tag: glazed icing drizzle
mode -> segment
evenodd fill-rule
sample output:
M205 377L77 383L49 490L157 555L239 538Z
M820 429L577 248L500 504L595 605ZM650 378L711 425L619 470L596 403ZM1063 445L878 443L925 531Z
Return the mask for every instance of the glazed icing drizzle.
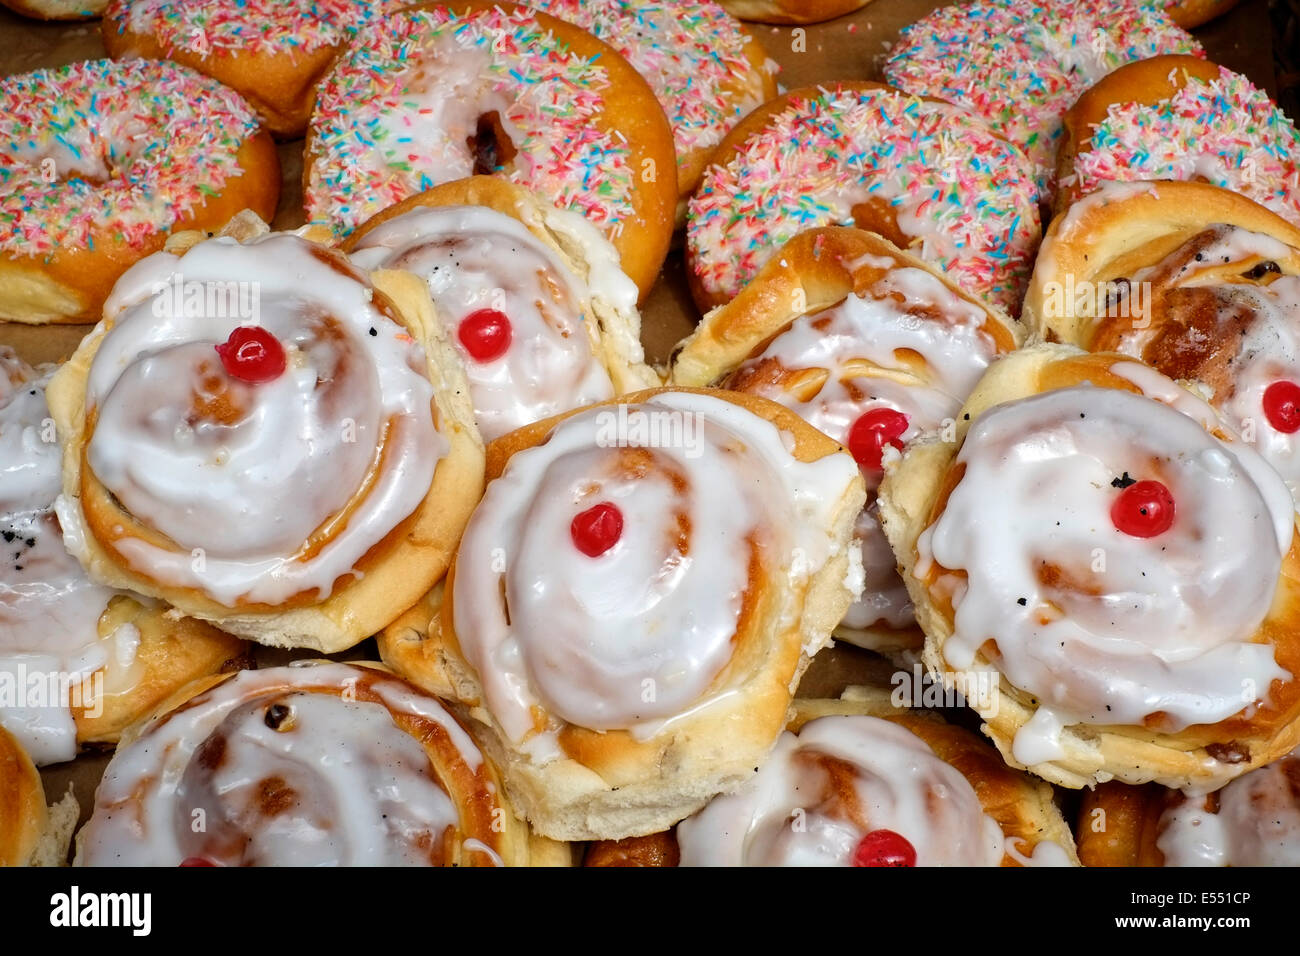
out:
M850 295L836 307L798 318L758 356L746 362L724 384L780 402L836 441L845 444L854 421L872 408L886 407L902 411L909 420L902 442L938 429L955 414L999 349L983 328L987 315L949 290L941 281L923 270L877 259L873 264L890 270L864 295ZM878 623L897 628L913 625L915 619L905 586L896 571L897 561L881 529L873 501L857 524L867 585L862 598L851 607L842 625L861 629ZM882 472L863 469L868 491L876 491ZM808 382L808 371L825 380L816 388Z
M1167 866L1300 866L1300 750L1270 765L1242 775L1211 796L1185 796L1161 815L1157 845ZM1207 806L1212 804L1218 807L1213 813Z
M1154 106L1132 102L1112 104L1104 120L1092 127L1090 147L1076 156L1069 184L1086 194L1105 181L1164 180L1201 180L1240 193L1264 205L1296 224L1300 219L1300 133L1268 95L1240 75L1221 67L1218 79L1210 82L1187 76L1183 88Z
M64 686L103 667L114 655L115 641L101 639L97 623L114 591L91 584L78 562L64 549L60 527L51 509L61 485L59 444L44 439L53 434L44 392L53 369L38 373L6 348L0 348L0 671L20 696L19 706L0 706L0 724L16 736L39 766L73 758L77 751L76 732ZM45 675L38 694L28 682L37 675Z
M830 557L829 522L857 469L849 455L835 454L804 464L788 452L784 433L756 415L721 399L689 393L664 393L638 405L595 408L559 423L546 442L513 455L502 476L491 483L466 532L454 567L454 625L461 649L483 682L486 705L512 741L524 741L538 760L556 755L555 720L597 730L629 729L642 734L696 706L731 657L741 612L755 600L748 592L783 574L797 588ZM588 558L572 545L570 527L575 516L599 502L614 503L624 518L619 542L598 558ZM554 716L545 728L536 725L535 706ZM787 626L798 608L784 607L781 626Z
M747 141L725 166L710 166L689 206L687 240L694 270L707 292L732 297L793 235L815 226L854 224L854 206L872 201L887 204L918 255L939 267L965 290L1017 310L1040 230L1033 171L1020 151L993 134L979 119L962 109L885 90L852 91L827 88L814 100L793 102Z
M1163 730L1220 721L1267 697L1271 680L1289 677L1276 663L1271 645L1248 642L1270 609L1283 556L1291 546L1294 516L1290 495L1274 471L1245 444L1221 442L1204 429L1215 420L1210 408L1144 365L1119 363L1111 370L1131 379L1148 396L1080 385L993 407L974 421L956 460L965 470L939 517L918 539L917 576L926 576L934 564L965 573L953 584L954 630L942 649L949 668L969 670L986 641L996 641L995 664L1012 685L1036 697L1038 712L1015 736L1015 760L1028 765L1062 757L1058 732L1069 724L1138 725L1159 711ZM1118 480L1126 473L1133 479L1157 479L1170 490L1177 507L1174 527L1157 537L1141 538L1120 533L1109 518ZM1197 419L1161 403L1174 399Z
M1088 87L1127 62L1172 53L1203 55L1199 43L1154 5L1124 0L978 0L943 7L903 30L884 68L890 84L917 94L936 97L969 108L1024 149L1033 163L1046 200L1054 192L1055 162L1065 112Z
M767 763L735 794L717 796L706 808L677 826L682 866L851 866L855 848L868 832L884 829L900 834L915 848L917 866L997 866L1003 861L1005 839L999 824L986 814L971 784L955 768L939 759L922 739L900 725L870 716L826 716L806 723L798 734L783 733Z
M381 209L435 185L471 175L476 160L467 143L482 116L495 112L517 153L509 167L509 177L563 208L574 209L611 236L632 213L633 172L629 166L630 146L598 125L609 80L604 66L571 54L526 11L507 15L499 9L456 16L441 8L396 13L365 28L320 86L311 126L316 154L310 161L305 201L308 216L345 233Z
M368 552L416 509L428 492L436 465L450 446L435 427L431 407L434 394L421 348L398 323L374 304L372 287L340 259L332 262L320 248L288 234L274 234L247 245L220 238L198 244L181 257L158 253L132 268L118 283L104 310L114 323L100 344L87 378L87 415L96 417L85 454L96 477L140 523L167 537L173 546L161 547L129 535L110 544L134 570L168 586L196 588L227 607L242 602L277 604L306 591L324 600ZM214 349L238 326L260 325L273 334L288 354L288 369L272 382L250 385L226 375ZM83 532L75 510L61 506L59 512L72 541ZM191 292L216 299L195 309Z
M585 312L589 307L587 288L552 251L515 218L483 207L424 207L395 217L365 234L352 258L364 268L401 268L425 277L439 317L463 357L478 426L487 441L517 428L561 412L610 398L615 393L609 376L595 354ZM479 309L495 309L507 315L513 331L512 345L504 356L486 363L473 359L454 333L461 320Z
M65 248L86 249L94 231L136 247L173 225L224 189L226 183L243 172L235 159L244 142L258 131L258 119L240 96L215 81L166 60L99 60L0 78L0 252L19 256L43 256Z
M95 812L84 832L79 864L175 866L194 856L218 865L302 866L323 865L374 866L447 864L461 834L461 813L436 774L420 741L394 722L397 715L413 717L450 740L464 765L475 774L483 765L483 756L463 729L437 701L396 680L343 664L322 663L242 672L151 724L141 737L114 755L96 795ZM357 697L360 684L378 695L378 701ZM192 824L201 815L203 831Z
M615 48L652 85L673 129L679 164L693 151L710 149L718 144L733 125L763 101L762 75L745 56L747 38L739 22L714 2L648 2L644 0L531 0L530 5L583 28Z

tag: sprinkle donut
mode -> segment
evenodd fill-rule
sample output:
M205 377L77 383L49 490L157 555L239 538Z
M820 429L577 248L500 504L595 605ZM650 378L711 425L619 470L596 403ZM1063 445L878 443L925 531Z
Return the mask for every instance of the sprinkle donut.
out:
M0 0L0 7L6 7L21 15L35 19L51 21L69 21L89 19L99 16L103 13L107 0Z
M851 224L882 235L944 271L964 289L1015 312L1041 231L1032 166L1019 149L1000 138L972 113L946 103L919 98L875 83L844 83L832 87L797 89L763 106L740 123L720 146L688 207L687 248L692 293L703 311L731 300L786 241L809 227Z
M1190 30L1227 12L1236 6L1240 0L1165 0L1163 5L1166 13L1180 26Z
M892 85L919 94L938 97L965 106L1023 148L1035 165L1044 198L1050 200L1062 116L1080 94L1107 73L1128 62L1167 53L1202 53L1196 41L1157 7L1134 0L976 0L972 3L943 7L904 30L885 65L885 77Z
M653 283L668 249L677 197L676 164L671 130L652 89L613 49L575 26L517 5L472 2L405 10L365 28L322 83L308 134L304 169L306 214L343 236L378 211L432 186L478 173L496 173L529 188L560 206L580 212L616 245L625 270L644 295Z
M864 7L871 0L720 0L721 5L735 16L744 20L778 24L805 24L821 22L848 14Z
M397 0L135 0L110 0L101 25L105 47L113 58L144 57L176 61L215 78L243 95L258 113L267 129L280 136L301 136L310 115L316 85L336 55L363 23L403 5Z
M1060 185L1056 212L1063 212L1069 204L1108 181L1196 180L1233 190L1269 208L1300 226L1300 134L1284 112L1244 76L1195 57L1170 55L1132 63L1115 71L1082 95L1066 115L1057 171Z
M30 323L94 321L115 280L134 262L160 249L170 231L219 228L246 207L269 219L275 212L280 180L278 159L270 135L259 131L255 114L239 96L212 80L169 62L99 60L0 79L0 319Z
M581 27L613 47L644 76L656 92L672 126L678 161L678 188L683 201L694 191L709 154L737 121L777 93L776 72L778 68L754 38L718 4L710 2L651 2L647 0L531 0L528 5Z

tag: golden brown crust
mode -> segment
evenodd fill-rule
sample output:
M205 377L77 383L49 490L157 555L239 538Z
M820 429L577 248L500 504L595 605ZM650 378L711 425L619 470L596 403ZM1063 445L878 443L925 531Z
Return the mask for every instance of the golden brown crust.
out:
M888 470L880 492L881 513L926 636L924 661L949 686L956 686L956 677L943 656L943 646L953 632L952 603L932 588L941 570L935 561L924 578L916 577L918 537L938 518L962 471L956 460L971 422L991 406L1057 389L1081 385L1137 391L1135 385L1111 371L1111 365L1135 361L1113 353L1085 353L1065 345L1037 345L1014 353L991 366L964 407L954 442L928 441L910 446L897 466ZM1172 788L1222 782L1290 752L1300 741L1300 681L1273 681L1267 700L1248 718L1244 712L1214 724L1193 725L1173 734L1146 727L1078 724L1065 727L1060 740L1065 757L1025 768L1060 786L1080 788L1113 778L1136 784L1154 780ZM1278 586L1270 612L1251 640L1272 645L1278 666L1292 674L1300 674L1300 535L1296 535L1283 559ZM1012 739L1037 711L1037 701L1002 677L995 707L983 714L983 729L1011 766L1023 766L1012 757ZM980 651L971 666L993 670L992 662Z
M268 222L274 215L280 191L280 169L274 141L264 130L244 141L236 155L236 164L244 172L228 180L222 191L193 208L168 230L157 232L139 245L131 245L126 240L103 229L91 229L87 247L63 247L46 256L0 254L0 319L31 324L75 324L99 321L104 301L119 277L134 263L162 249L169 235L186 230L217 231L243 210L251 210Z
M29 863L46 826L47 813L40 776L30 758L18 743L4 728L0 726L0 866L23 866Z
M413 4L407 11L441 6L460 16L479 11L499 9L509 14L525 10L577 55L587 59L598 59L609 72L610 85L604 92L604 108L593 121L600 130L613 131L630 145L629 165L637 182L631 198L633 212L618 234L609 238L619 252L624 271L636 283L643 303L658 276L672 237L678 193L676 156L672 131L654 92L645 79L611 47L576 26L524 6L493 0L463 0L459 2ZM310 188L309 176L317 153L314 133L309 127L305 146L304 189Z
M614 841L595 841L588 846L583 861L583 867L624 867L669 868L678 866L680 858L679 848L673 830Z
M1110 73L1081 95L1064 116L1062 135L1057 154L1057 181L1063 184L1056 194L1053 212L1059 215L1081 196L1073 174L1076 158L1091 149L1093 128L1106 118L1110 108L1126 104L1152 107L1172 97L1192 79L1208 82L1219 79L1220 68L1207 60L1189 55L1169 54L1129 63Z
M511 746L483 702L479 678L460 653L451 598L457 568L454 561L446 581L381 633L378 639L381 658L394 670L436 694L460 701L472 716L478 741L504 769L511 796L539 832L563 840L617 839L663 831L745 776L771 747L783 725L794 688L815 650L825 645L848 605L846 548L841 548L799 593L789 599L796 611L780 621L771 601L762 600L759 612L742 616L731 659L700 697L716 699L707 708L673 720L663 731L643 741L623 729L598 732L565 723L557 731L565 756L539 765ZM665 391L693 391L739 405L791 435L791 453L804 462L816 461L841 451L839 445L778 404L754 396L718 390L650 389L590 408L643 402ZM487 480L499 477L514 454L544 443L559 422L590 409L580 409L519 429L488 444ZM856 477L832 518L831 536L846 546L865 493Z
M1164 858L1157 846L1159 819L1178 793L1153 784L1132 786L1112 780L1084 793L1079 813L1076 834L1080 859L1085 867L1163 867Z
M102 20L101 33L106 51L114 60L132 57L171 60L215 79L244 97L258 114L265 129L280 138L294 138L303 134L313 107L317 85L345 43L323 47L307 52L297 48L285 51L257 51L219 47L200 53L182 46L164 45L152 33L136 33L126 25L126 2L117 2Z
M87 528L81 559L96 580L163 600L188 615L219 624L226 631L273 646L308 647L329 654L352 646L388 624L442 576L482 488L482 444L475 426L460 368L432 311L425 283L406 272L380 271L370 275L377 293L391 303L390 313L425 349L429 379L435 387L432 415L451 448L438 463L427 496L412 514L398 524L356 564L363 574L338 585L323 603L303 594L276 607L244 603L231 608L194 589L166 586L128 567L110 547L118 537L137 535L174 550L175 546L131 516L88 467L85 453L94 429L94 410L85 409L86 382L96 352L112 325L101 321L51 382L46 394L64 447L64 491L70 506L78 509Z
M733 15L744 20L778 24L808 24L821 22L851 13L867 5L871 0L720 0L720 4Z
M115 672L122 666L111 662L98 672L103 697L95 695L96 676L83 684L81 704L72 708L79 744L115 744L125 728L153 712L157 706L175 690L204 675L235 670L253 665L245 642L206 623L178 615L161 606L146 605L126 595L112 597L99 625L101 636L111 635L119 626L130 625L139 632L139 642L133 660L120 677Z
M1291 247L1291 255L1275 263L1282 274L1300 274L1300 229L1266 208L1234 192L1203 183L1161 181L1108 187L1079 201L1053 221L1042 243L1022 312L1022 320L1041 336L1089 349L1115 347L1121 335L1133 331L1135 315L1105 315L1106 309L1087 311L1087 300L1062 294L1062 290L1118 282L1155 265L1209 229L1227 226L1267 235ZM1233 273L1225 281L1247 281L1240 275L1261 261L1256 257L1229 264ZM1154 354L1145 356L1172 377L1188 377L1186 370L1167 365ZM1157 330L1166 322L1163 308L1146 316Z
M1166 0L1165 10L1178 25L1189 30L1205 23L1227 12L1237 5L1240 0Z

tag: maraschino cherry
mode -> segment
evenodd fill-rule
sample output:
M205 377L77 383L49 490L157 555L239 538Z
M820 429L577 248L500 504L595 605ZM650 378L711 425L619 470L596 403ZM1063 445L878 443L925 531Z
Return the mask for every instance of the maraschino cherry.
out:
M218 865L207 858L201 857L188 857L179 864L180 867L214 867Z
M260 384L276 380L286 369L286 357L284 348L270 332L259 326L241 326L233 330L226 342L214 346L228 375L251 384Z
M852 865L856 867L916 867L916 851L910 842L897 832L886 829L869 831L857 844L852 857Z
M903 413L889 407L878 407L869 410L859 417L850 428L847 443L849 451L862 468L869 470L881 470L884 447L888 444L900 450L904 447L901 438L908 426L908 419Z
M1300 431L1300 385L1292 381L1282 380L1270 384L1264 392L1262 404L1266 416L1271 426L1279 432L1290 434Z
M578 514L571 522L571 536L574 544L583 554L594 558L603 555L617 543L621 536L623 528L623 514L613 503L602 502Z
M485 308L474 311L460 321L457 331L459 340L472 359L484 363L494 361L505 354L512 342L512 328L509 318L499 310Z
M1114 526L1122 533L1141 538L1155 537L1169 530L1175 519L1175 500L1165 484L1155 480L1142 480L1126 486L1112 504L1111 517Z

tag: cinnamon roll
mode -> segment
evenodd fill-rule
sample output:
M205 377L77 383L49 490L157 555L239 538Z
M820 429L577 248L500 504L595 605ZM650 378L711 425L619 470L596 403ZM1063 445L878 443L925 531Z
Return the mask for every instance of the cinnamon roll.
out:
M622 271L614 247L578 214L546 205L526 189L501 178L481 176L437 186L385 210L351 233L342 248L363 268L405 269L426 280L438 317L465 366L477 423L485 441L560 412L661 383L643 360L636 286Z
M770 759L734 793L716 797L704 810L679 824L674 833L632 842L669 841L683 866L980 866L1077 865L1073 839L1047 784L1007 767L995 750L972 733L948 724L934 712L895 710L884 692L851 687L843 700L797 700L791 721ZM610 865L638 854L640 847L597 844L589 851L587 865Z
M825 646L859 586L849 564L849 540L865 491L855 462L832 441L777 404L737 392L668 389L647 391L523 428L489 446L489 486L466 531L446 583L379 636L384 661L425 688L459 701L476 722L483 748L504 767L507 791L539 832L556 839L614 839L662 831L745 778L762 763L782 729L794 687L813 654Z
M1261 206L1231 192L1199 183L1163 182L1147 184L1111 185L1075 204L1050 230L1037 263L1024 316L1041 334L1094 351L1113 350L1139 358L1172 378L1196 381L1225 420L1300 493L1300 448L1294 439L1300 428L1300 230Z
M77 838L77 865L156 866L379 865L488 866L567 865L569 848L532 835L505 799L497 770L443 704L375 665L301 661L292 665L205 679L185 688L153 718L135 729L111 761L97 791L92 816Z
M865 577L864 591L835 632L838 639L892 655L921 647L922 637L894 556L879 524L874 494L882 476L882 458L918 436L953 427L955 414L991 360L1019 345L1021 332L1001 314L958 289L928 265L878 235L849 228L831 227L804 232L786 244L732 302L709 313L675 353L671 381L690 386L713 384L776 400L849 449L861 467L870 497L854 531Z
M1078 823L1079 856L1087 866L1300 866L1300 751L1295 751L1275 762L1241 776L1216 792L1187 794L1153 785L1134 787L1114 782L1103 784L1084 796Z
M998 680L999 694L975 708L1006 761L1069 788L1110 780L1212 788L1281 756L1300 743L1300 555L1293 502L1281 477L1198 397L1128 356L1042 344L1013 354L992 365L963 408L955 442L916 442L886 474L880 493L882 515L926 634L924 662L948 687L982 674Z
M15 738L0 725L0 867L33 865L46 866L64 866L78 814L78 806L71 792L55 805L47 807L41 778L30 757Z
M56 507L67 545L97 581L163 599L184 612L265 644L333 652L349 647L385 626L440 578L481 489L483 458L463 375L440 331L422 281L404 272L378 272L369 280L342 256L291 234L269 234L242 243L226 236L197 243L182 254L161 253L135 266L116 286L100 323L49 385L50 406L64 447L63 490Z
M66 549L53 505L60 489L59 447L44 394L54 368L34 369L6 347L0 347L0 723L16 736L37 766L73 759L80 745L115 742L122 729L148 712L177 687L220 668L235 666L244 655L245 643L206 624L175 615L158 602L94 584Z

